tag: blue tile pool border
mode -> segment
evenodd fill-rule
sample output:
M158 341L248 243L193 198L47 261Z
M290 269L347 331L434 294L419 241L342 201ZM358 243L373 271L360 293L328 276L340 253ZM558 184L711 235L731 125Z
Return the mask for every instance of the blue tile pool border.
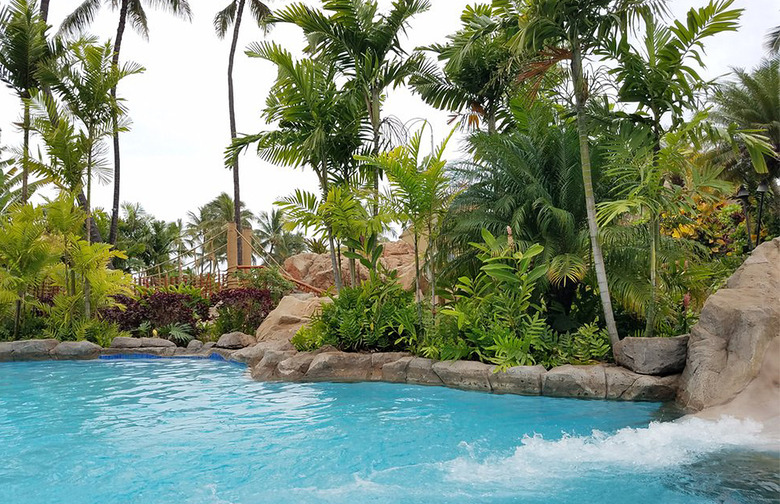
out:
M170 356L162 356L144 353L131 353L126 354L101 355L97 358L105 360L122 360L145 359L186 359L209 360L223 361L228 362L224 357L219 354L215 353L205 356L190 355Z

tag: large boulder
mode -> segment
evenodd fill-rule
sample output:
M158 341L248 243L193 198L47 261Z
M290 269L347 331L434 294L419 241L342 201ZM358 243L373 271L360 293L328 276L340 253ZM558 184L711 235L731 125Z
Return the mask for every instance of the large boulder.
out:
M216 348L231 349L235 350L244 348L255 344L256 340L254 336L248 335L241 332L232 332L221 335L215 346Z
M461 389L483 391L491 391L489 376L492 372L492 366L479 362L458 360L460 361L443 361L437 362L432 365L432 369L446 386Z
M310 352L303 352L294 355L280 362L277 367L276 373L280 379L290 381L296 381L302 379L308 370L316 355Z
M385 363L382 367L382 380L387 382L402 383L407 382L407 370L409 362L414 358L410 357L404 357L395 361Z
M152 337L154 338L141 337L143 338L138 338L141 348L175 348L176 344L172 341L161 338ZM113 347L113 341L112 344Z
M192 339L188 344L185 350L189 353L196 353L202 349L204 345L205 344L201 341L197 339Z
M133 348L137 348L141 346L141 338L125 337L120 336L113 339L111 343L110 348L120 348L124 349Z
M263 359L265 352L269 350L276 350L286 352L294 350L293 346L287 341L265 341L252 346L245 347L232 353L230 360L246 364L251 368Z
M748 386L733 399L725 404L706 409L698 413L697 416L712 419L717 419L724 415L740 418L748 418L763 423L762 435L767 439L780 440L780 358L780 338L774 338L768 347L758 375Z
M45 360L50 358L50 352L60 343L54 339L35 339L33 340L24 340L12 342L12 360L18 361L37 360Z
M609 365L603 365L606 382L606 398L616 400L647 401L666 401L673 400L676 394L680 374L660 377L639 374L619 366Z
M261 360L251 368L251 375L254 380L271 380L277 378L276 370L279 363L295 355L295 351L273 350L270 349L265 351Z
M324 352L315 356L308 369L305 375L305 380L316 381L368 381L372 372L372 358L370 354L351 353L341 352Z
M326 290L334 286L334 277L330 254L301 253L285 260L283 267L288 275L297 280L322 290ZM401 241L383 243L383 253L380 261L385 268L398 272L398 281L405 289L410 290L414 287L415 273L414 248L409 242ZM369 274L367 269L359 263L356 263L356 276L358 280L364 280L368 278ZM347 258L342 257L341 264L343 278L346 284L350 283ZM425 252L422 247L420 253Z
M496 371L492 369L488 376L490 383L493 392L526 395L540 395L542 387L542 377L546 371L544 367L538 365L536 366L517 366L509 368L504 371Z
M392 363L400 360L404 358L410 358L411 354L407 352L379 352L371 354L372 370L369 379L373 381L378 381L383 380L383 371L386 364Z
M100 346L88 341L79 341L73 342L69 341L60 343L53 349L49 352L52 358L60 360L81 360L98 358L102 350Z
M258 342L273 341L289 341L304 324L308 323L313 315L318 312L323 304L332 301L327 297L318 297L311 294L293 294L284 297L276 308L270 312L256 331L256 338Z
M575 397L601 399L606 398L606 379L604 367L599 365L565 365L551 369L543 375L542 394L546 396L565 397Z
M52 339L37 339L33 340L23 340L0 343L0 361L10 361L15 360L19 361L28 360L44 360L50 358L50 353L57 345L59 341Z
M699 321L691 330L686 365L681 377L678 402L689 410L695 411L723 404L730 401L746 388L758 375L770 344L780 335L780 237L757 247L746 261L729 279L726 286L709 297L702 310Z
M615 359L620 365L640 374L651 375L662 375L678 374L684 369L687 355L688 335L673 337L627 337L616 344L614 350Z
M408 363L406 369L406 381L413 384L434 385L442 385L443 383L438 374L433 370L433 366L436 361L430 359L418 357L413 357Z
M12 361L13 347L12 342L0 342L0 362L7 361Z

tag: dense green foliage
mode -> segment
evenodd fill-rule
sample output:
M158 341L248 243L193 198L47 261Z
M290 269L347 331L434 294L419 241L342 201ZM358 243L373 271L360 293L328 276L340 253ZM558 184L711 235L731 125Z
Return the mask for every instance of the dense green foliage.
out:
M770 54L755 70L735 70L734 79L708 83L699 74L706 40L737 29L741 13L732 0L710 0L678 21L669 20L661 2L608 0L531 0L470 5L446 40L411 50L402 35L431 4L425 0L396 0L383 11L375 0L326 0L318 7L292 2L273 12L260 0L232 0L213 20L218 37L233 29L228 71L231 145L225 151L225 166L233 170L233 195L222 193L174 223L156 219L136 204L119 205L118 176L111 214L92 207L93 185L119 175L119 134L129 129L128 107L116 90L121 81L144 71L139 64L118 61L125 21L146 35L146 15L140 4L121 10L114 42L72 34L90 24L102 2L86 0L53 36L34 2L14 0L0 12L0 78L20 98L22 147L0 152L0 339L50 336L108 344L115 335L162 336L181 345L233 331L253 333L272 308L296 288L281 267L287 258L306 250L330 255L331 300L292 340L300 351L328 345L347 351L403 350L436 359L476 359L496 366L581 364L611 359L611 346L626 335L665 336L688 332L704 302L756 244L780 232L780 70L775 33L770 34ZM263 132L237 134L232 74L240 25L246 6L257 23L297 26L306 39L301 55L270 41L249 44L245 55L273 65L277 76L265 99ZM238 159L251 145L266 162L313 171L317 190L292 189L267 212L251 213L240 197ZM451 113L460 128L434 133L427 120L415 131L384 110L391 91L406 86L428 104ZM413 279L386 255L383 239L399 230L413 249ZM230 288L220 284L228 250L244 248L267 267L231 272ZM449 164L444 155L453 134L463 135L463 157ZM50 186L59 196L38 206L25 204L31 192ZM255 229L252 240L227 243L230 226ZM186 0L158 2L180 16L191 16ZM748 191L739 204L732 198L740 184ZM133 289L130 273L140 277L136 283L159 287ZM114 148L113 171L106 156L110 138ZM31 154L31 140L40 143L40 155ZM600 57L606 67L593 70Z

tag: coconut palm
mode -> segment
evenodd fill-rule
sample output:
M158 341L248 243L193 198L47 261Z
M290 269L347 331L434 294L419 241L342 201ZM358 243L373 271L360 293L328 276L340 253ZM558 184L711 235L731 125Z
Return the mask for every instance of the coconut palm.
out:
M110 42L96 46L93 39L82 39L70 44L66 52L60 57L41 67L39 73L41 81L49 86L62 98L65 112L80 124L81 130L79 134L83 140L87 158L85 168L87 207L87 224L90 229L91 193L93 169L100 166L103 140L117 131L127 130L123 120L126 112L121 100L111 92L122 79L144 71L143 67L131 62L120 67L113 63L113 52Z
M20 0L12 0L10 4L0 9L0 79L17 94L23 103L23 117L22 128L24 137L21 163L22 167L22 179L21 200L26 203L28 196L30 115L29 99L32 91L40 85L36 73L41 63L49 57L50 52L47 40L47 25L41 17L34 1Z
M264 260L279 265L283 263L285 259L293 255L303 252L306 248L306 244L302 235L298 233L292 233L285 228L286 221L282 210L274 208L269 212L260 212L257 219L258 227L254 234L259 249L265 251Z
M215 15L214 26L217 35L221 40L225 36L231 24L233 24L233 32L228 61L227 79L228 83L228 103L231 141L237 137L236 128L233 75L234 60L242 17L245 6L247 0L231 0L229 4ZM240 264L242 256L241 222L239 205L240 201L239 161L236 156L233 160L233 184L234 194L233 199L236 206L234 213L236 217L236 226L238 231L237 246L237 256ZM249 0L250 13L259 26L270 13L270 10L265 3L258 0Z
M235 205L231 196L227 193L223 192L202 207L201 218L202 218L201 225L204 232L205 241L212 250L216 258L220 260L226 256L227 234L227 224L235 222ZM251 212L245 208L245 204L242 201L238 207L242 209L240 215L242 228L251 228L255 217Z
M535 56L520 76L522 80L537 81L549 70L564 61L569 64L574 94L574 108L579 138L581 168L593 260L606 325L613 347L619 340L609 292L609 286L599 236L592 172L586 108L589 95L588 79L584 72L583 59L596 50L600 44L616 36L622 21L633 18L635 9L650 4L663 3L649 0L527 0L524 11L519 15L520 29L512 44L519 50L532 52Z
M118 66L121 47L127 22L146 40L149 36L147 15L144 9L144 2L149 6L163 8L184 19L191 20L191 11L187 0L167 0L143 2L139 0L105 0L114 9L119 9L117 30L114 39L112 62L114 66ZM97 15L103 2L102 0L84 0L77 8L64 19L60 27L60 33L70 34L85 30L92 22ZM115 117L114 124L113 140L114 160L114 188L109 243L115 244L119 216L120 194L120 151L118 122ZM116 87L111 89L112 96L116 97Z
M427 10L430 6L429 0L396 0L387 13L379 13L377 1L370 0L324 0L322 12L301 3L292 4L273 15L269 21L292 23L302 28L308 41L307 52L317 57L323 57L350 81L346 87L355 91L359 96L364 108L371 132L372 154L378 154L382 149L382 126L388 122L382 117L382 104L385 92L389 87L401 84L419 68L423 58L417 55L408 57L401 45L399 37L408 27L412 17ZM378 193L380 173L375 171L372 175L375 196L374 213L378 213Z

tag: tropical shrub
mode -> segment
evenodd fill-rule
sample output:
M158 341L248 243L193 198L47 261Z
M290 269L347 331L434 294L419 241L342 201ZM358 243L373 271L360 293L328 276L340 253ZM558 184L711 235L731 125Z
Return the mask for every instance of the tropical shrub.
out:
M130 336L129 332L121 330L117 324L96 318L79 320L73 327L73 339L78 341L85 340L99 345L103 347L109 347L115 337L124 336Z
M104 320L114 323L123 331L129 331L138 336L152 336L155 330L158 336L167 337L178 344L185 344L200 332L203 322L209 319L210 300L203 297L199 289L187 286L179 286L156 289L148 289L140 288L138 297L124 296L117 296L115 300L117 305L102 311L101 315Z
M275 305L269 290L249 287L247 288L225 289L212 296L211 300L218 314L214 324L216 332L220 334L238 331L253 335L258 327Z
M318 344L329 344L341 350L348 351L375 350L384 351L404 348L400 346L402 334L415 325L417 310L413 293L405 291L398 282L394 274L390 274L388 278L382 279L376 274L355 288L344 287L338 297L333 297L333 303L324 305L320 314L314 317L311 325L297 337L296 342L303 347Z
M541 347L542 351L538 363L547 368L568 364L580 365L591 364L598 361L606 361L611 359L611 347L609 337L606 331L594 323L584 325L572 333L558 333L554 331L547 331L541 339Z
M239 271L237 275L240 281L244 284L256 289L267 290L274 305L278 304L282 298L295 290L295 284L284 277L278 267L255 268L247 271Z
M319 348L323 345L324 337L327 329L322 321L316 320L310 324L302 326L291 339L291 343L297 350L302 352L315 350Z
M454 329L451 324L439 326L455 332L446 335L440 353L442 359L472 359L495 363L501 368L537 363L537 354L543 349L542 338L548 329L542 307L532 302L536 283L546 272L545 265L533 267L534 258L543 252L543 247L536 243L523 251L509 239L496 238L488 230L482 230L483 243L471 245L478 250L477 257L481 263L480 272L475 278L461 277L457 285L454 299L447 307L441 310L441 315L452 317L456 322Z

